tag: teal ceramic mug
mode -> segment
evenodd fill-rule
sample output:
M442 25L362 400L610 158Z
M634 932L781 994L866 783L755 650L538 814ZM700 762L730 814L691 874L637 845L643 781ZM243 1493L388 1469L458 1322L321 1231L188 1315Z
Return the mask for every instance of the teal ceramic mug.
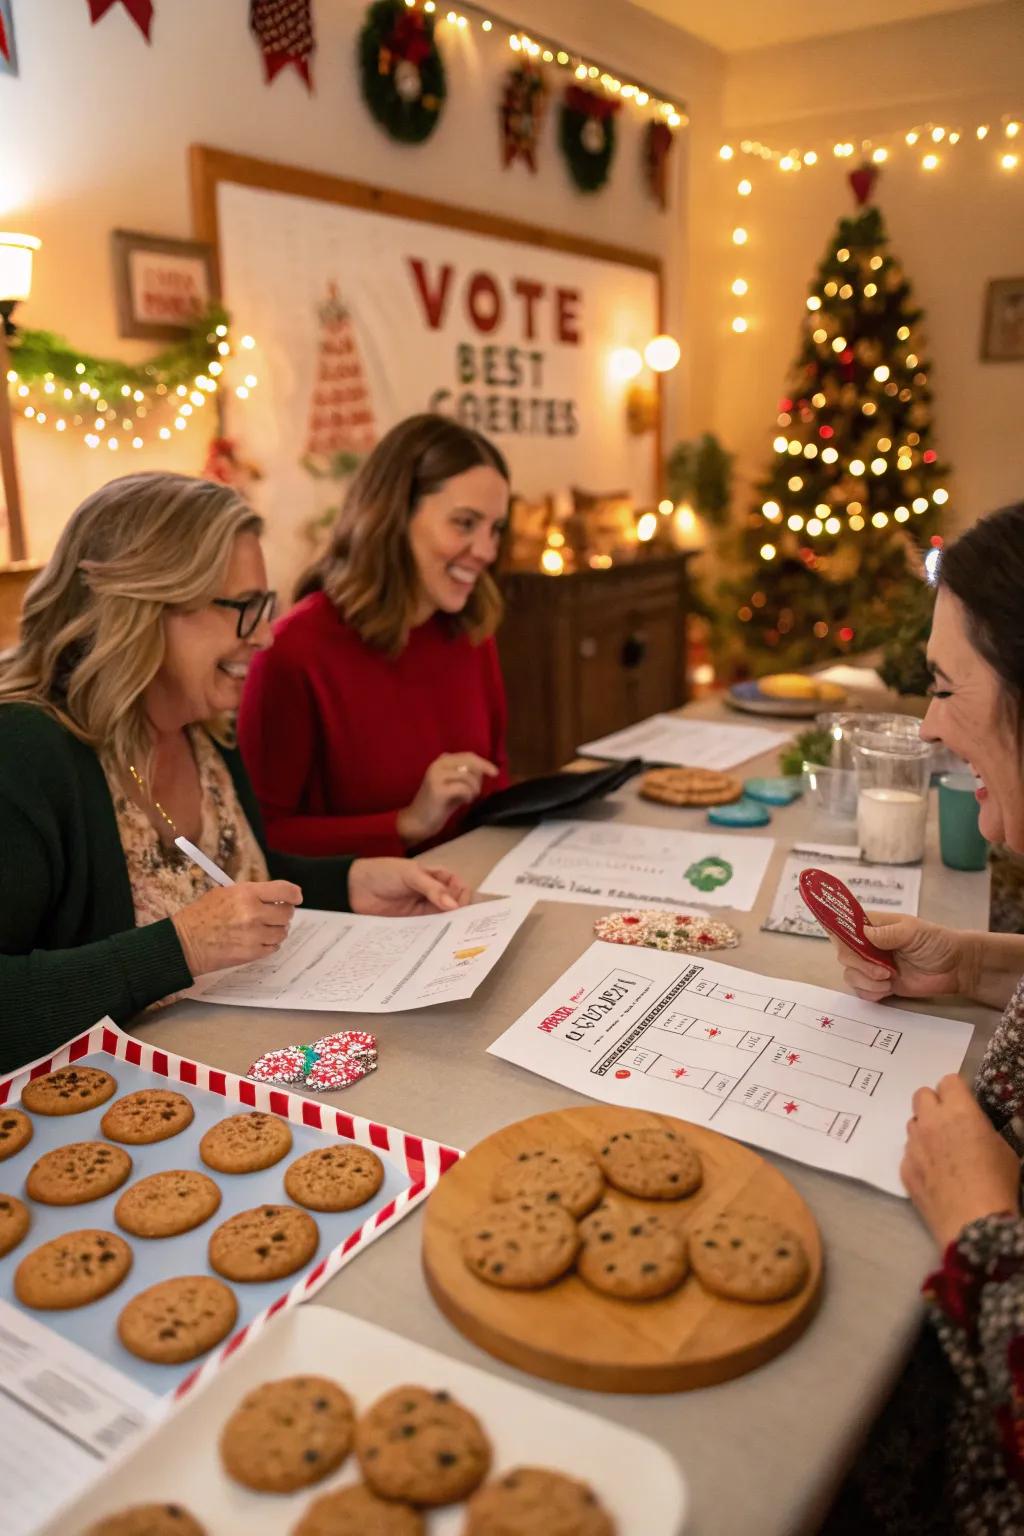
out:
M951 773L940 776L938 785L940 849L943 863L950 868L967 871L984 870L987 861L988 845L979 828L979 805L975 795L978 782L972 775L964 773Z

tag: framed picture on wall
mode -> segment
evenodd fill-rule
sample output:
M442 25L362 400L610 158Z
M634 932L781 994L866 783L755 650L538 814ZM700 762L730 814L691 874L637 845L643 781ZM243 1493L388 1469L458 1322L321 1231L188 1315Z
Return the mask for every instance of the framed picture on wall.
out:
M202 242L155 237L130 231L115 230L112 235L113 268L119 335L126 338L175 340L183 336L218 297L215 265L211 246Z
M13 24L13 19L10 0L0 0L0 76L5 74L18 75Z
M987 361L1024 361L1024 276L1016 278L995 279L988 284L982 341L981 358Z

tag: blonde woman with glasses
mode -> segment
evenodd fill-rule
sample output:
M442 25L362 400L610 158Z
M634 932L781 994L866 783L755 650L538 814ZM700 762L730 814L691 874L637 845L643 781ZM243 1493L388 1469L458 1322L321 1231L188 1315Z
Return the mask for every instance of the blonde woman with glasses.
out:
M0 1070L10 1070L52 1049L106 1013L120 1023L187 988L201 974L263 958L281 945L297 905L399 917L463 905L469 892L452 873L396 858L302 857L267 852L257 804L229 731L252 657L270 643L275 594L267 590L259 519L231 488L180 475L158 473L118 478L86 499L68 522L52 558L26 594L18 644L0 658ZM183 836L234 881L219 887L174 842Z

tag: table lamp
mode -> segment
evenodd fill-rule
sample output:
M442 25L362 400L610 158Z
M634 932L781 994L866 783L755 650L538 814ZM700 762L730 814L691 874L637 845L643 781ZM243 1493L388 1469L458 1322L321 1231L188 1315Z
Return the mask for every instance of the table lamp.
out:
M0 468L7 513L9 555L12 562L24 560L27 555L15 456L7 375L11 365L6 339L15 333L12 316L16 304L29 296L31 289L33 254L42 244L37 238L26 234L0 233Z

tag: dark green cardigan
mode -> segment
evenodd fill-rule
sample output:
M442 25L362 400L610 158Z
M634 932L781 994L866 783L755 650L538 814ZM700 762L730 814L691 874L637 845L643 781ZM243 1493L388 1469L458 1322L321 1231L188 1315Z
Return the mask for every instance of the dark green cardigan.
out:
M0 709L0 1071L9 1071L53 1050L107 1014L122 1024L162 997L192 985L174 925L169 918L136 929L131 888L107 781L96 753L39 708L25 704L1 704ZM243 809L266 855L271 878L291 879L302 888L306 906L346 911L349 858L306 858L267 851L259 809L238 752L220 747Z

